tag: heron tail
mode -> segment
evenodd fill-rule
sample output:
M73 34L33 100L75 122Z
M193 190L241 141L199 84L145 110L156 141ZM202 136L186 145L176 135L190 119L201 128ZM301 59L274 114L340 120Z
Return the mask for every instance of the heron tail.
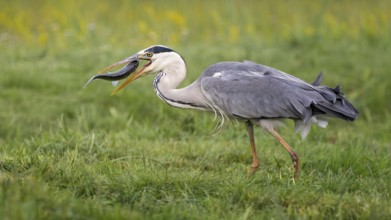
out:
M313 112L323 114L330 116L340 118L349 121L353 121L357 118L358 114L357 110L344 96L339 85L335 88L323 87L321 88L322 94L326 100L317 102L318 103L313 104Z
M333 89L325 86L315 86L319 89L318 91L322 96L321 100L313 101L311 105L311 114L308 114L304 119L295 121L295 131L301 133L302 139L306 137L310 130L312 124L316 124L320 127L325 128L327 125L327 119L321 116L327 116L339 118L349 121L353 121L357 118L358 112L356 108L346 99L341 91L340 85ZM321 78L318 77L314 83L315 85L318 80L319 82Z

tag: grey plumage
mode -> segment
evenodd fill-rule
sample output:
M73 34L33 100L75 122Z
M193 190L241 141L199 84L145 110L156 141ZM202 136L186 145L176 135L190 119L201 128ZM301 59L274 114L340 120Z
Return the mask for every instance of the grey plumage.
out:
M320 86L321 83L323 79L323 72L320 72L320 73L312 84L314 86Z
M244 62L224 62L216 64L206 69L198 80L201 86L205 96L227 114L232 117L247 119L276 119L289 118L302 123L307 124L312 117L317 115L338 117L339 118L350 121L355 119L358 111L346 100L340 92L327 87L319 86L322 76L318 76L313 86L297 78L272 68L247 61Z

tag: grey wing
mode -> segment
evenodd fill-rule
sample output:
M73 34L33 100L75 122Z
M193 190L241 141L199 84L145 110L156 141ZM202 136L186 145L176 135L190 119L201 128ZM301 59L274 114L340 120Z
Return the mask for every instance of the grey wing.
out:
M311 103L315 100L322 99L321 95L315 91L313 86L299 79L274 69L248 62L240 63L231 63L220 63L209 68L205 71L200 80L202 90L206 98L217 108L221 109L226 114L234 117L254 119L263 118L288 118L308 120L312 116Z
M300 79L291 75L276 69L260 64L255 63L250 61L244 61L244 64L249 66L249 67L254 69L259 72L265 74L273 74L273 76L284 79L292 81L303 84L307 84L307 83ZM315 80L311 85L314 86L320 86L321 83L323 79L323 74L324 73L320 72Z

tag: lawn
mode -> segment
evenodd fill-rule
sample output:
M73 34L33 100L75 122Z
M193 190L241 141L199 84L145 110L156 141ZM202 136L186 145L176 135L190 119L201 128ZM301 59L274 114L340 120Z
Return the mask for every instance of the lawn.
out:
M10 1L0 0L0 215L2 219L391 219L391 61L391 4L388 0L370 1L342 1L337 4L332 1L245 1L129 1ZM173 108L161 101L156 95L151 84L153 76L146 77L133 83L114 96L109 96L114 88L109 82L96 81L83 91L83 84L101 69L153 44L164 44L179 52L187 61L188 75L182 86L194 81L207 66L220 61L233 60L250 60L282 70L310 82L323 70L324 84L334 87L340 83L346 96L360 112L358 119L351 123L332 119L326 129L313 127L307 139L303 140L293 132L293 123L288 121L279 131L302 159L301 179L293 180L290 157L271 136L259 129L255 130L257 147L261 162L261 168L251 177L246 174L251 161L250 147L244 125L234 121L227 123L221 131L214 130L219 121L213 114Z

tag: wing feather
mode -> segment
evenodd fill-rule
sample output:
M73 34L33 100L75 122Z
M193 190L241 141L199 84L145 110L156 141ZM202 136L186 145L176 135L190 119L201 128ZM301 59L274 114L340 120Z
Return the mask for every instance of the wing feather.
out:
M229 115L235 117L254 119L263 118L287 118L307 120L312 116L311 103L324 99L323 95L312 85L290 75L274 69L247 61L242 63L238 62L228 62L215 64L206 70L200 78L202 90L205 96L209 101Z

